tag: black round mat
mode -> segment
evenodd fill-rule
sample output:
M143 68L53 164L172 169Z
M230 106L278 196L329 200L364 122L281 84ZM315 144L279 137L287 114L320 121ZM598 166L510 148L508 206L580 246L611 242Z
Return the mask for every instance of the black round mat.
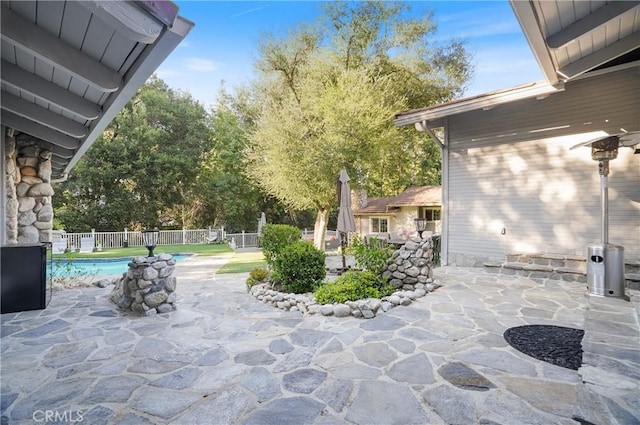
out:
M585 331L578 329L548 325L527 325L511 328L506 330L503 335L505 339L512 347L525 354L532 357L552 364L570 369L576 370L580 367L582 360L582 354L581 341Z

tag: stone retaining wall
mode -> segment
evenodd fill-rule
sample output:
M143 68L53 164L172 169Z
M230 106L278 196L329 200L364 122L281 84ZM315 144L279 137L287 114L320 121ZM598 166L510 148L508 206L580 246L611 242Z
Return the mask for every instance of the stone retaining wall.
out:
M44 142L21 133L18 137L7 136L5 140L5 153L6 221L6 244L51 242L51 233L53 226L53 211L51 199L54 193L51 183L51 151Z
M399 249L394 252L382 276L389 279L389 283L395 288L401 288L406 285L411 286L419 283L424 284L432 281L433 275L433 240L430 238L422 239L418 237L412 237Z
M110 295L110 300L120 308L147 315L170 312L176 309L175 303L177 299L175 291L177 280L172 274L175 268L175 261L170 254L160 254L154 257L134 257L129 264L129 269L116 283Z

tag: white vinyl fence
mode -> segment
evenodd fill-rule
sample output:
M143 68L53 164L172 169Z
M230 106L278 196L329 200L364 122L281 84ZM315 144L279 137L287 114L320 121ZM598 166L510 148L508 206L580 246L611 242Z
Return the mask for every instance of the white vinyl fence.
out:
M240 248L258 247L259 245L258 241L259 233L249 233L244 232L240 233L226 233L226 240L233 249ZM327 248L332 248L338 245L332 242L338 241L338 233L334 230L327 230L325 238ZM304 229L302 232L302 239L305 240L313 241L314 233L315 232Z
M66 242L66 248L73 251L80 249L83 240L93 239L93 247L103 248L144 246L141 231L125 231L121 232L101 232L71 233L54 233L53 242L58 244ZM220 229L198 229L164 230L160 231L157 245L169 245L192 244L219 242L223 242L225 238L225 234L224 227Z
M258 247L258 233L226 233L223 227L219 229L193 229L171 230L160 230L158 245L171 245L227 242L233 249L242 248ZM76 251L80 249L83 241L85 245L90 237L93 241L93 246L97 248L103 248L144 246L141 231L126 231L120 232L101 232L71 233L59 233L54 231L53 243L59 247L63 246L66 240L66 249ZM331 247L338 238L336 230L327 230L326 237L327 247ZM304 240L313 240L313 231L304 230L302 231Z
M249 233L243 232L241 233L227 233L225 237L231 248L235 249L240 248L259 247L258 240L259 233Z

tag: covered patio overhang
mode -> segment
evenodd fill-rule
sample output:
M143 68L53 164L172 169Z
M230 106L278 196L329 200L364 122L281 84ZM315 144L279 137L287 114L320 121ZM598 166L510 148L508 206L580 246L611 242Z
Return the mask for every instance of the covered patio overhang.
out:
M13 131L27 134L52 144L52 176L59 179L67 174L131 97L187 35L194 24L178 15L178 7L169 1L3 1L1 30L2 38L1 86L2 92L2 126Z
M65 179L70 171L128 101L187 35L195 24L178 15L178 7L170 1L78 1L74 0L56 1L1 1L1 92L2 156L15 155L5 149L15 149L15 140L27 140L38 147L49 170L42 183L49 184ZM0 239L2 243L15 243L15 238L8 238L5 230L11 194L6 192L11 185L2 184L2 222ZM15 172L2 160L2 175L5 180ZM14 185L18 185L22 178L14 176ZM12 148L6 148L11 140L14 144Z

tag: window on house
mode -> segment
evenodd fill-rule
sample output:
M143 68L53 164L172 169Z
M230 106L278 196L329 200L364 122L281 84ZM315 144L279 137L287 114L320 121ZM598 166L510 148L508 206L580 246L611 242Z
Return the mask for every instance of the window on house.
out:
M441 220L441 211L440 207L421 207L420 212L420 216L426 218L428 222L432 222Z
M387 233L388 231L388 222L387 218L371 218L371 232L374 233Z

